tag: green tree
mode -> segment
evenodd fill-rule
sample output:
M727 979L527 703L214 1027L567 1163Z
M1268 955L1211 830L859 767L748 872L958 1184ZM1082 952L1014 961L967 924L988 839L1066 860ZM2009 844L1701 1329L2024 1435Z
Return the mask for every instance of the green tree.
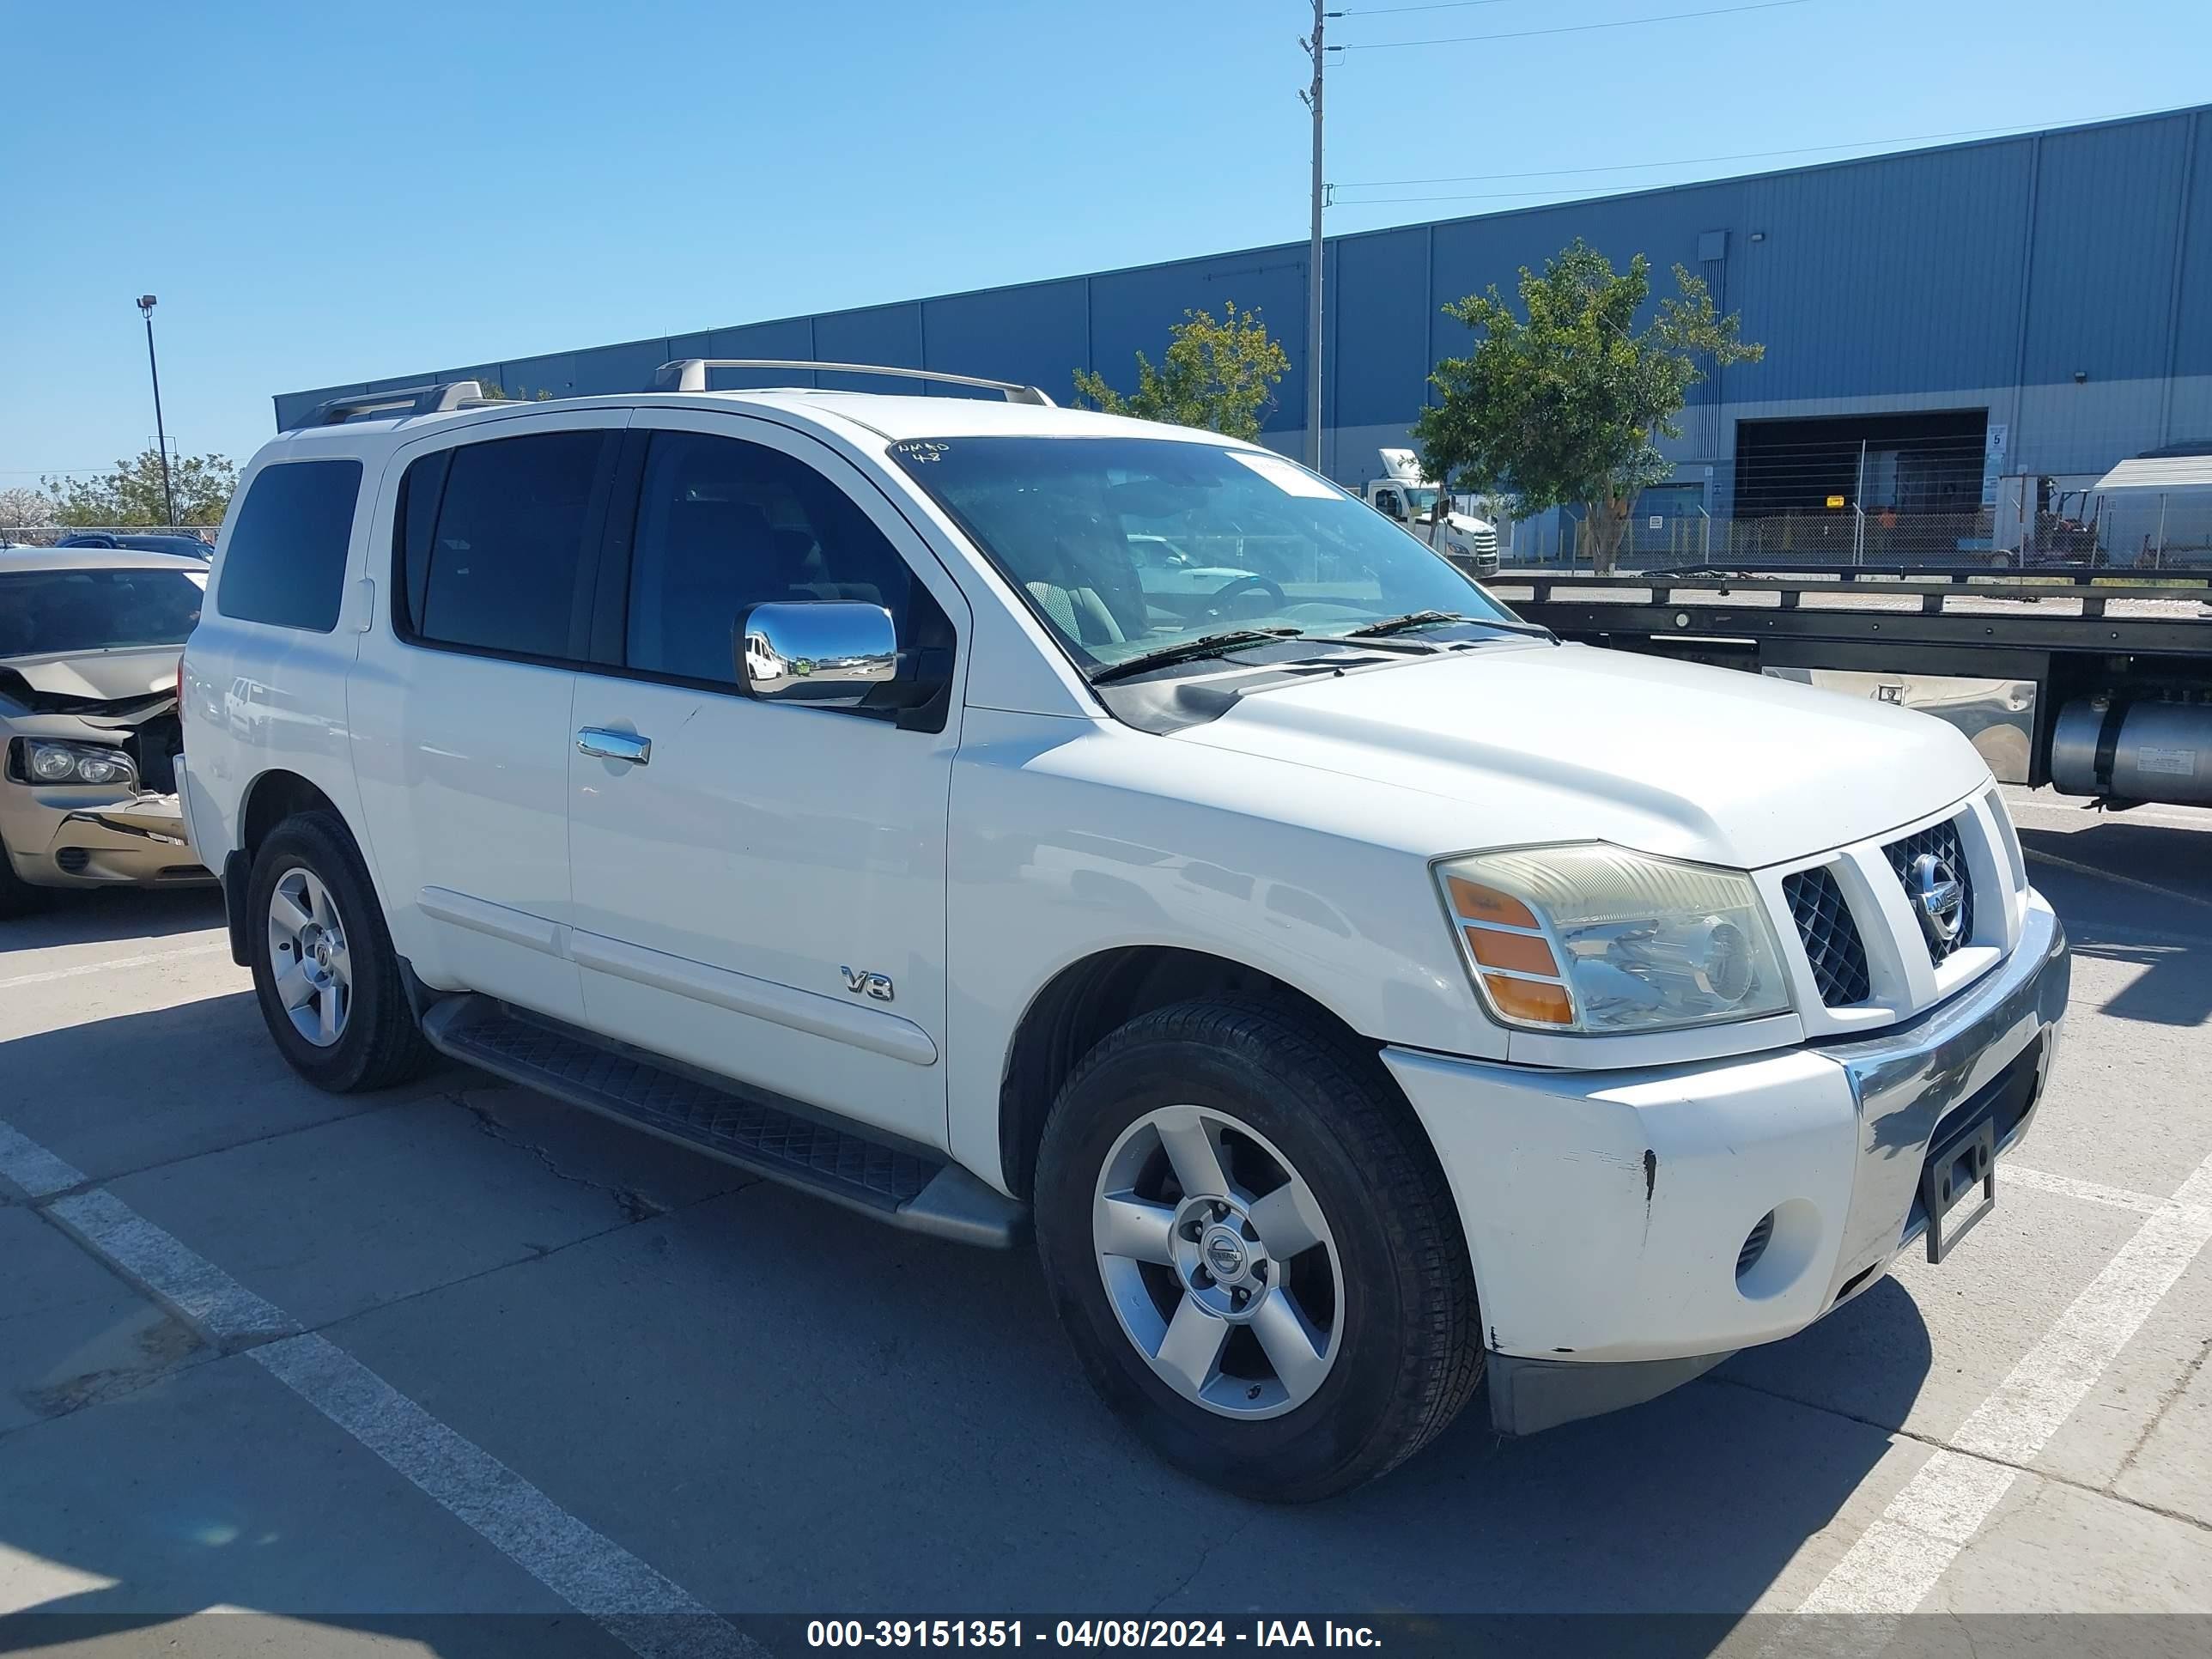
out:
M541 389L533 393L519 386L511 392L496 382L479 382L480 395L486 402L525 401L546 401L553 399L554 394L548 390Z
M1525 321L1493 287L1443 308L1478 336L1468 356L1441 361L1430 379L1442 399L1421 413L1413 428L1426 477L1449 480L1456 491L1510 490L1519 518L1561 504L1583 507L1584 545L1599 571L1610 571L1638 492L1673 475L1656 441L1680 435L1675 418L1709 363L1717 367L1760 360L1765 347L1740 340L1738 316L1718 317L1705 284L1678 264L1672 272L1680 294L1663 300L1640 331L1635 319L1650 291L1649 261L1640 254L1618 274L1605 256L1577 240L1548 263L1540 276L1522 267L1517 288Z
M118 459L111 473L42 479L42 486L55 502L55 521L64 526L157 526L170 523L159 452L149 447L133 459ZM176 524L195 526L219 525L236 484L236 466L226 457L210 453L172 458L168 472L176 505Z
M1271 337L1255 311L1239 312L1231 301L1218 322L1207 310L1192 310L1173 328L1163 362L1157 369L1141 351L1136 354L1138 388L1125 397L1094 371L1077 371L1073 376L1078 406L1206 429L1246 440L1256 440L1264 412L1274 405L1273 389L1290 368L1286 352Z

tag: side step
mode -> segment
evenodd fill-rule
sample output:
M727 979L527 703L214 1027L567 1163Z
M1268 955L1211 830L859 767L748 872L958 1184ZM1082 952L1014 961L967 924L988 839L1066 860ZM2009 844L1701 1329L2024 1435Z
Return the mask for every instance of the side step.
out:
M1027 1207L994 1190L963 1168L734 1082L720 1080L476 994L462 994L439 1000L422 1018L423 1036L440 1052L522 1086L627 1123L905 1229L994 1249L1012 1247L1027 1219Z

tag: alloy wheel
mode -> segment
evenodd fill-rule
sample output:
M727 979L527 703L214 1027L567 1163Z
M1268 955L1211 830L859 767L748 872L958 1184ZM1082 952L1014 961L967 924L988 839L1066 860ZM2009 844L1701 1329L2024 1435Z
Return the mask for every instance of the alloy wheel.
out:
M1242 1121L1217 1109L1174 1104L1148 1112L1124 1130L1103 1161L1094 1198L1092 1237L1099 1270L1121 1328L1155 1373L1184 1398L1218 1415L1250 1419L1281 1415L1311 1400L1334 1367L1344 1325L1342 1273L1335 1243L1314 1191L1280 1151Z

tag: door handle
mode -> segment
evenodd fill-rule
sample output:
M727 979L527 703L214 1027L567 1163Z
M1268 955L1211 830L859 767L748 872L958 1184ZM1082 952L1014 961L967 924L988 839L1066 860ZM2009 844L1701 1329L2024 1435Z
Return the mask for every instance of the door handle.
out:
M586 757L628 763L641 766L649 763L652 746L650 739L633 733L599 728L586 728L578 732L576 739L577 752Z

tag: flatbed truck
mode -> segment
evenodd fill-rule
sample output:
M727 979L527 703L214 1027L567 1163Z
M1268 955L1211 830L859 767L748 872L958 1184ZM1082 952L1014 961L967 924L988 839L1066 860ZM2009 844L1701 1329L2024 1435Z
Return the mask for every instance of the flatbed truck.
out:
M2095 799L2112 809L2152 801L2212 806L2212 573L2170 571L2141 582L2090 569L1992 576L1986 568L1855 565L1755 568L1711 565L1595 575L1544 567L1505 567L1486 583L1522 615L1569 640L1734 667L1923 709L1957 725L1975 743L1999 779Z

